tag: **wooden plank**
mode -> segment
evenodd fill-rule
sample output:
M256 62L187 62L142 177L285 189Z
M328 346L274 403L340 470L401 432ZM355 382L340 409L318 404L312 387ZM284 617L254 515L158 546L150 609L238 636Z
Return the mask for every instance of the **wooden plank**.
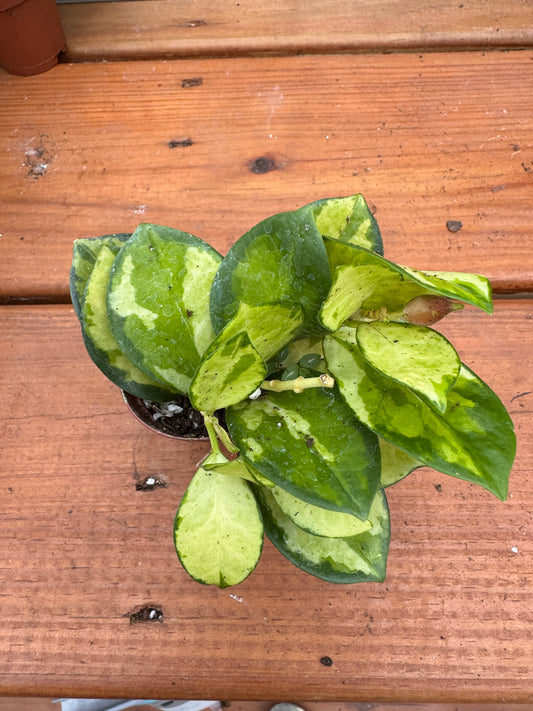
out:
M268 3L258 2L213 3L208 0L147 0L138 2L80 3L62 5L60 9L67 40L67 58L72 61L212 56L385 51L409 51L531 47L533 43L533 9L529 0L513 0L503 4L494 0L486 0L482 3L432 0L422 3L418 0L310 0L303 5L293 0L272 0Z
M532 587L533 433L531 416L533 359L532 300L500 300L493 318L469 308L444 320L442 330L455 343L465 362L494 387L512 414L518 434L518 455L505 504L479 488L424 468L389 491L393 535L386 583L339 587L316 580L288 564L267 542L257 571L237 588L222 590L201 586L188 578L175 557L171 533L174 511L206 444L175 443L151 433L130 417L116 388L106 381L85 354L75 316L70 306L12 306L0 308L0 438L2 442L0 543L0 694L53 697L267 699L380 702L533 703ZM130 625L131 613L151 603L163 611L163 622ZM136 491L137 478L151 474L166 476L168 486L150 492ZM334 661L331 667L319 663L325 654Z
M476 271L489 275L498 291L524 291L533 289L532 226L533 135L533 53L460 53L421 55L338 56L61 65L41 76L20 78L0 73L0 136L1 229L0 299L67 300L71 245L75 238L132 230L142 221L172 225L199 235L224 252L238 236L267 215L297 207L318 198L362 192L375 208L389 257L418 268ZM447 220L462 221L460 232L448 232Z

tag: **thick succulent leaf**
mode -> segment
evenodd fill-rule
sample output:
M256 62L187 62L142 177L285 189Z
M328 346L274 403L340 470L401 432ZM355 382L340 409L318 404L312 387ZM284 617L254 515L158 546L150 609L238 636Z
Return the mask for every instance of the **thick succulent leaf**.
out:
M112 234L100 237L79 239L74 241L73 248L73 255L70 273L70 290L71 300L76 313L79 319L81 314L81 304L83 295L87 281L91 273L100 250L104 245L117 254L122 245L131 235L129 234Z
M360 420L380 436L402 449L419 461L447 474L479 484L502 499L506 498L510 470L513 462L516 445L512 421L496 394L468 368L462 364L458 378L449 393L447 410L442 414L430 407L408 388L369 367L357 346L356 329L343 328L337 334L324 338L324 350L329 370L334 376L344 398Z
M214 276L222 258L214 249L194 236L166 227L144 224L139 227L117 255L112 269L107 300L109 321L114 336L122 351L144 372L178 392L187 393L189 385L205 351L214 337L209 314L209 293Z
M435 294L476 306L490 313L492 309L490 281L483 276L465 273L435 272L423 272L400 266L379 255L357 246L330 239L324 239L333 274L333 284L319 314L322 324L331 331L335 331L356 312L379 319L385 309L387 319L401 320L404 308L412 299L423 294Z
M276 485L271 491L277 503L283 512L296 525L309 533L318 536L336 538L343 538L358 535L371 529L372 525L369 520L363 521L353 515L316 506L303 501Z
M357 343L363 356L372 367L410 388L423 399L443 413L446 409L448 393L458 377L461 364L459 357L451 343L443 336L430 328L401 323L373 321L359 325L357 329Z
M360 246L383 255L383 245L379 227L361 193L347 197L337 198L329 198L311 203L317 228L322 235Z
M233 319L221 331L206 352L206 356L218 349L221 344L242 331L246 332L253 346L266 362L275 355L298 334L304 321L304 313L302 307L298 304L277 303L252 306L242 303Z
M301 393L287 392L264 394L256 400L249 400L229 409L226 414L229 431L243 458L268 479L304 501L326 508L351 513L365 521L379 483L380 475L379 444L376 437L358 422L335 390L309 389Z
M396 483L418 468L424 466L410 455L384 439L379 438L381 457L381 485L384 489Z
M115 252L104 244L100 248L87 282L82 300L80 317L84 341L88 352L94 362L107 377L120 388L138 397L154 401L165 402L173 399L176 393L151 378L138 368L122 353L111 331L107 317L106 298L109 276L115 257Z
M192 404L198 410L208 413L213 413L218 409L226 408L239 402L254 392L264 379L267 373L266 365L262 357L253 346L246 332L241 332L227 340L222 342L217 349L202 360L191 383L189 396Z
M176 516L174 531L175 546L181 563L190 576L202 583L216 585L221 588L240 583L253 571L261 555L263 540L263 524L256 500L246 481L238 477L230 476L200 467L195 474L182 500ZM210 456L210 461L225 462L221 454Z
M286 558L304 571L329 582L340 583L352 583L376 581L380 582L385 579L387 558L390 539L390 524L388 507L384 491L378 490L368 517L372 526L370 530L353 537L343 538L331 538L316 536L305 531L297 526L281 510L270 490L254 487L262 511L266 535Z
M211 316L215 330L219 332L236 314L241 303L253 306L279 302L298 303L304 309L305 319L302 329L303 335L322 331L316 317L321 304L328 292L331 284L331 276L323 240L315 225L312 211L308 206L295 211L276 215L261 222L241 237L230 249L219 268L213 284L211 296Z

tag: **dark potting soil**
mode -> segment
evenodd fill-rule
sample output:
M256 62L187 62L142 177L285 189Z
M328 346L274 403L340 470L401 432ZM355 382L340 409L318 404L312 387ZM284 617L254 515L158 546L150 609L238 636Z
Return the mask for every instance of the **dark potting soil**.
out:
M165 434L192 439L209 437L201 413L192 407L189 399L185 396L178 396L173 401L162 403L135 398L135 404L130 403L139 416L149 424ZM221 425L225 427L225 413L221 409L216 414Z

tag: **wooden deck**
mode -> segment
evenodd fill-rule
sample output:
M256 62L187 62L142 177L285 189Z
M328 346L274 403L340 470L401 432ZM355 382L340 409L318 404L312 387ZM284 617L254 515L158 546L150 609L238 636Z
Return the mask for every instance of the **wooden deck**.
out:
M233 3L224 7L205 1L142 0L135 2L68 4L60 6L69 50L57 68L35 77L14 77L0 70L0 440L2 453L0 467L0 696L271 700L328 701L328 711L337 711L341 702L408 704L412 703L533 705L533 9L529 0L473 2L309 2ZM315 579L289 565L268 542L256 572L236 589L211 589L190 581L176 559L170 534L175 510L205 446L176 444L153 435L132 420L117 391L87 357L67 290L73 239L134 229L140 221L158 222L193 232L224 252L239 235L263 217L322 197L362 192L376 211L388 258L418 268L482 272L491 278L496 296L493 317L468 309L449 317L440 328L455 343L464 361L495 389L513 417L518 437L518 454L505 504L478 488L427 469L419 470L389 492L393 532L386 583L336 587ZM161 609L164 621L130 625L131 614L149 604ZM149 474L163 474L168 486L151 492L136 491L136 481ZM463 223L459 232L448 231L449 219ZM334 660L329 668L319 662L324 655Z

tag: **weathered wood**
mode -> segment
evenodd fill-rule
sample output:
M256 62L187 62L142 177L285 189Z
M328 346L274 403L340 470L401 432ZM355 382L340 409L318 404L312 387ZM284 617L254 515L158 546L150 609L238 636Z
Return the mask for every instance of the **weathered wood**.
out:
M20 299L67 300L71 246L74 238L133 230L141 220L171 225L197 234L224 252L241 233L268 215L324 197L362 192L375 207L389 257L418 268L476 271L489 275L500 291L523 291L533 289L532 227L533 129L533 52L409 55L335 56L61 65L41 76L20 78L0 73L0 136L1 229L0 300ZM448 220L463 222L459 233L447 230Z
M495 389L514 417L519 445L507 503L500 502L482 489L424 468L389 491L393 535L386 583L338 587L317 580L291 566L267 543L257 570L239 587L220 591L190 581L176 559L171 532L175 509L206 444L179 444L153 434L131 419L116 388L106 381L86 355L73 311L69 306L9 306L0 308L0 422L2 503L0 521L0 694L46 696L144 698L285 699L347 701L533 703L532 579L533 435L531 414L533 358L532 301L501 300L493 317L468 309L449 317L442 328L469 365ZM161 608L164 621L130 624L130 615L147 604ZM164 475L168 486L149 492L136 491L136 481L147 474ZM325 654L334 661L331 667L319 663Z
M213 3L208 0L146 0L137 2L63 4L60 9L67 40L67 59L77 61L82 60L241 55L423 50L523 47L533 45L533 10L529 0L511 0L507 3L488 0L478 3L450 0L421 2L417 0L310 0L303 5L293 0L272 0L268 3L256 2Z

